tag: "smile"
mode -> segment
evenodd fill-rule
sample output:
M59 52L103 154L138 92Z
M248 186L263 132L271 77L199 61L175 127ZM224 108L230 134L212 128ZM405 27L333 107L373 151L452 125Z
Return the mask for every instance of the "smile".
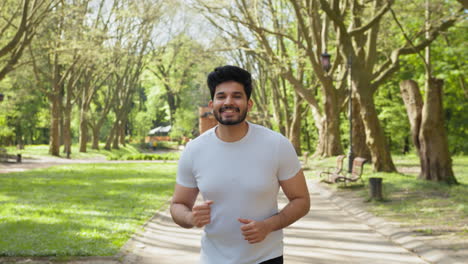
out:
M221 108L220 111L220 113L233 113L241 111L237 108L233 109L235 108Z

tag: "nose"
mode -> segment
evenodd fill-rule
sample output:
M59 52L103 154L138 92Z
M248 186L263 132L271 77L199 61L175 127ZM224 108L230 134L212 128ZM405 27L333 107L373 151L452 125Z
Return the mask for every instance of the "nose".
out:
M231 96L227 96L224 102L225 105L232 105L233 101L233 98Z

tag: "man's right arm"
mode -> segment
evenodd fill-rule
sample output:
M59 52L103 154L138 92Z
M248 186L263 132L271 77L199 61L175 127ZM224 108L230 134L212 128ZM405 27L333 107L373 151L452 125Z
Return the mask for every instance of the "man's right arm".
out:
M202 227L211 222L211 207L212 201L205 201L204 203L200 204L194 206L195 201L199 192L198 188L190 188L182 186L183 185L176 184L174 194L171 203L170 211L174 222L182 227L187 228L191 228L194 226L198 227Z
M192 228L194 225L192 219L192 209L196 199L199 191L198 188L190 188L182 186L183 185L176 184L173 197L171 201L170 212L173 219L175 223L185 228Z

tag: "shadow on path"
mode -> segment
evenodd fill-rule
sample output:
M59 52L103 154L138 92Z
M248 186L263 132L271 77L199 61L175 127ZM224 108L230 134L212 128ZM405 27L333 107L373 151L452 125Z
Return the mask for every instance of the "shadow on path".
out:
M334 203L327 199L316 190L319 186L314 183L309 183L312 204L309 214L291 226L284 230L285 238L285 263L289 264L351 263L369 263L394 264L427 263L413 253L391 242L386 238L338 207ZM201 229L184 229L174 224L171 219L168 210L157 214L145 227L142 232L134 236L123 249L123 262L131 264L160 264L179 263L183 264L198 263L200 244ZM282 193L279 199L280 207L284 206L286 201Z

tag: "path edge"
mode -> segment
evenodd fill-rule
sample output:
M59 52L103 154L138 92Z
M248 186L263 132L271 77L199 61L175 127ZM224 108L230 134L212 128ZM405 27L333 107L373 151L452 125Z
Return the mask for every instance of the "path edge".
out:
M358 203L343 199L336 191L321 185L318 181L311 180L307 180L308 184L314 186L321 196L329 200L342 210L348 213L370 227L371 229L385 237L392 242L419 256L422 259L430 263L445 264L464 264L457 261L440 250L427 245L427 244L416 238L415 239L416 233L404 230L386 221L385 219L378 217L362 208Z

